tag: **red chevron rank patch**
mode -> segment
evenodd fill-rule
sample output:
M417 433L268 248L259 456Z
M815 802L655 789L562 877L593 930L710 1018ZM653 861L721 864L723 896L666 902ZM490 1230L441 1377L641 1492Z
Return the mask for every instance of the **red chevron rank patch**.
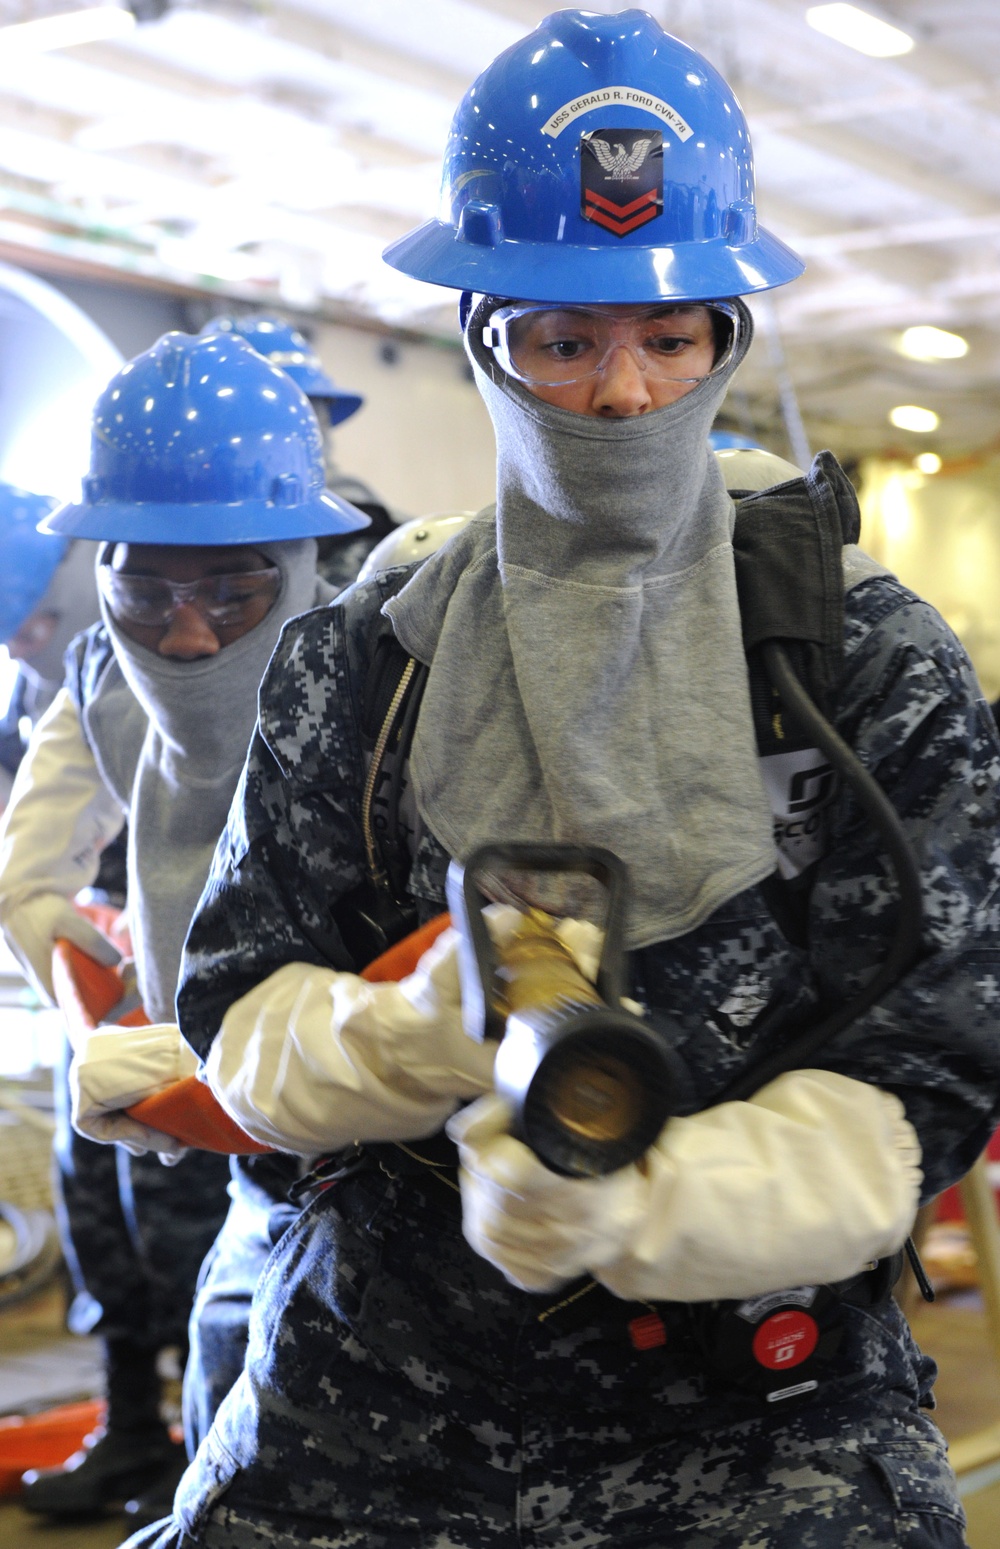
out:
M661 131L649 129L599 129L581 135L581 215L620 237L654 219L663 210L663 149Z

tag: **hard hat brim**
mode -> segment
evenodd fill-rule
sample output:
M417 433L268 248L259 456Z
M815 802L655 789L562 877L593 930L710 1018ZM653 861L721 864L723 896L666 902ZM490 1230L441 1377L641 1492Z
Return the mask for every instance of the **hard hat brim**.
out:
M68 547L68 539L57 542L39 537L40 523L58 504L56 499L24 490L0 480L0 550L3 554L4 572L0 590L0 643L6 643L18 630L42 600Z
M339 388L323 370L306 365L296 364L279 366L311 401L322 401L326 404L332 425L342 422L359 409L365 399L359 394Z
M324 490L318 497L292 506L261 500L227 504L207 503L97 501L91 504L69 502L57 508L39 526L39 531L101 541L184 546L245 545L335 535L363 530L370 525L370 518L341 497Z
M327 402L330 424L336 426L343 422L356 412L364 402L364 398L358 394L336 390L331 393L309 395L315 397L325 397Z
M704 301L751 294L788 283L804 272L804 262L782 241L760 226L753 242L733 247L724 238L660 247L587 247L502 239L494 246L474 244L459 237L451 224L432 219L389 246L383 253L384 262L416 279L451 288L528 301L602 304L651 302L657 300Z

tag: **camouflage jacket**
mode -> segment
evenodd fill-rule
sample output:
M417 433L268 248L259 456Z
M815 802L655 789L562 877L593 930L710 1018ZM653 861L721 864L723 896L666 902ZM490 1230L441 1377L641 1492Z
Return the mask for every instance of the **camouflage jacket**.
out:
M845 610L843 674L831 708L837 729L886 791L908 833L921 867L925 915L922 959L882 1000L838 1035L811 1062L898 1093L924 1148L925 1198L937 1193L967 1171L1000 1118L1000 740L967 658L939 616L892 577L868 578L848 593ZM361 881L365 867L360 811L365 769L373 738L364 703L374 629L382 602L407 577L390 571L287 625L261 688L259 725L186 947L178 1004L182 1030L198 1053L205 1055L230 1004L288 961L353 968L331 915L331 905ZM824 852L812 865L803 930L783 932L760 887L732 898L695 931L632 954L632 993L654 1018L669 1017L670 1036L689 1066L700 1106L708 1106L737 1073L864 984L885 955L897 913L894 878L884 852L848 787L841 784L826 807ZM446 856L429 833L417 845L409 886L427 916L443 909Z

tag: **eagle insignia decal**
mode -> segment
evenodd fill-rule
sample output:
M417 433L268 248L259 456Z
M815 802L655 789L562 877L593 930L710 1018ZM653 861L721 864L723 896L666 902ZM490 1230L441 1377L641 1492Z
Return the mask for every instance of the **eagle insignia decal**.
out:
M581 135L581 216L622 237L653 219L663 210L663 148L661 131L647 129L600 129Z

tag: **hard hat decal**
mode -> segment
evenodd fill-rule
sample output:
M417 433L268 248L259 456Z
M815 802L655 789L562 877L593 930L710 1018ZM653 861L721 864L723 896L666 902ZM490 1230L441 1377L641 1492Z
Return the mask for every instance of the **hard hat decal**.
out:
M647 129L598 129L581 135L581 215L620 237L654 219L663 209L663 154L662 133Z
M542 132L556 138L568 124L581 113L620 105L649 112L661 118L683 143L693 134L692 128L670 104L658 97L631 86L610 86L597 91L581 95L560 107L542 127Z

